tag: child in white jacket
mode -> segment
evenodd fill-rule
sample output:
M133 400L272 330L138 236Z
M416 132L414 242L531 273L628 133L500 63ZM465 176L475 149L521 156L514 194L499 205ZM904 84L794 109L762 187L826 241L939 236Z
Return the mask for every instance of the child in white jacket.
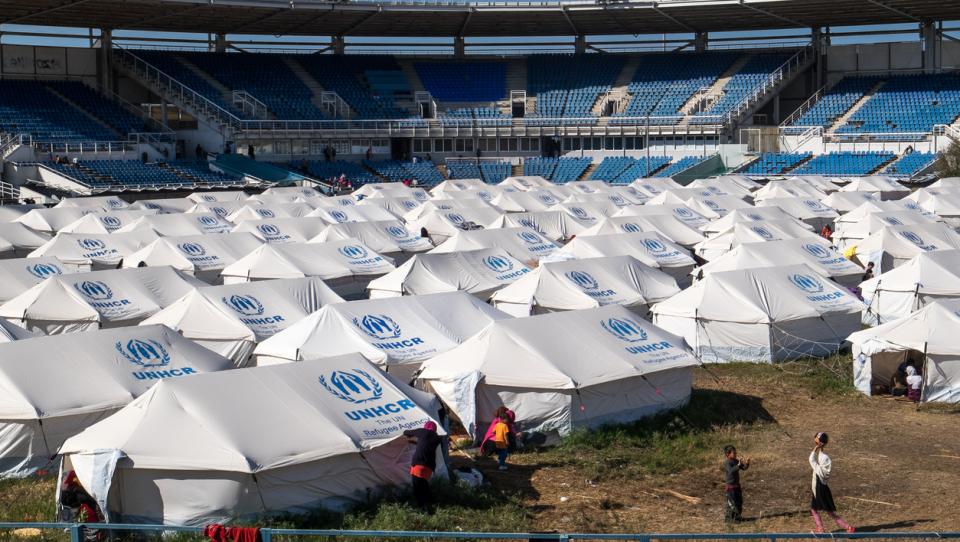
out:
M829 439L827 433L818 433L815 438L815 446L808 460L813 470L812 483L813 496L811 503L811 513L816 525L816 533L824 533L820 511L826 512L838 525L849 533L853 533L856 530L836 514L836 508L831 491L828 484L832 468L832 462L829 456L822 451Z

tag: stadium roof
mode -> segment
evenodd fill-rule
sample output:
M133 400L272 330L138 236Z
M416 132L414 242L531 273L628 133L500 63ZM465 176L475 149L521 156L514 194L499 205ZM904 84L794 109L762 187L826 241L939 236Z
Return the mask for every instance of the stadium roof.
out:
M960 19L960 1L952 0L679 0L643 1L627 0L515 2L439 2L348 0L339 1L301 0L0 0L0 24L18 24L176 32L279 35L408 36L424 37L453 36L554 36L680 33L699 31L735 31L901 23Z

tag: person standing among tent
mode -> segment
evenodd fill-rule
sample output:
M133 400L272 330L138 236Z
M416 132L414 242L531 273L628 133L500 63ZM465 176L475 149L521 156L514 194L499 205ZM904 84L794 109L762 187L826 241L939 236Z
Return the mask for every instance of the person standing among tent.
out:
M433 514L430 508L432 497L431 499L430 479L436 467L436 453L441 440L437 432L437 426L435 422L429 421L424 424L423 428L404 431L404 435L415 447L412 458L410 472L413 492L418 508L428 514Z
M823 227L820 233L821 237L828 240L832 240L833 231L830 225L826 223Z
M836 506L828 484L832 471L832 461L823 449L830 440L826 433L821 432L815 436L815 446L809 457L809 462L813 471L812 484L813 496L811 502L811 513L816 525L815 533L824 533L820 511L826 512L838 525L849 533L854 533L855 529L836 513Z
M742 488L740 484L740 472L749 469L750 459L746 458L742 461L737 458L737 449L731 445L727 445L723 450L725 458L723 465L723 469L725 474L725 495L726 509L725 520L728 522L739 522L742 518L743 501Z
M921 397L921 388L923 381L923 377L919 374L913 365L908 365L906 368L906 375L907 397L910 401L919 402Z
M493 419L486 432L480 447L481 451L484 455L490 455L496 453L498 457L498 470L507 470L506 459L510 452L516 448L516 434L514 430L515 414L505 406L500 406L496 411Z

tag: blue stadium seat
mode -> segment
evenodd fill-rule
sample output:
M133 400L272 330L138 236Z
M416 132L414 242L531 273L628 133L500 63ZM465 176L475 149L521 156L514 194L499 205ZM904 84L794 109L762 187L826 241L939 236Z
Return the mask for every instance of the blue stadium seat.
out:
M430 92L433 98L442 102L492 102L506 99L506 64L502 62L415 62L414 67L425 89Z
M812 159L791 172L796 175L858 176L870 174L895 157L895 153L880 151L867 151L863 152L842 152L830 153L816 156Z
M752 175L777 175L785 173L796 167L802 161L807 159L812 155L809 153L762 153L758 158L739 170L740 173Z
M882 174L901 177L910 177L917 174L931 165L938 159L938 155L934 153L916 152L911 152L896 160L881 171Z

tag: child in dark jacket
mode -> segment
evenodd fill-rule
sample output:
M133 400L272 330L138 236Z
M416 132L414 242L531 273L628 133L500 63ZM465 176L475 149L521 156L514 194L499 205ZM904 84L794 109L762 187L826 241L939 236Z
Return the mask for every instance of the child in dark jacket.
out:
M728 445L723 449L725 458L723 465L725 477L725 497L726 507L725 520L728 522L741 522L742 516L743 501L742 488L740 482L740 472L749 469L750 460L747 458L742 461L737 458L737 450L733 445Z

